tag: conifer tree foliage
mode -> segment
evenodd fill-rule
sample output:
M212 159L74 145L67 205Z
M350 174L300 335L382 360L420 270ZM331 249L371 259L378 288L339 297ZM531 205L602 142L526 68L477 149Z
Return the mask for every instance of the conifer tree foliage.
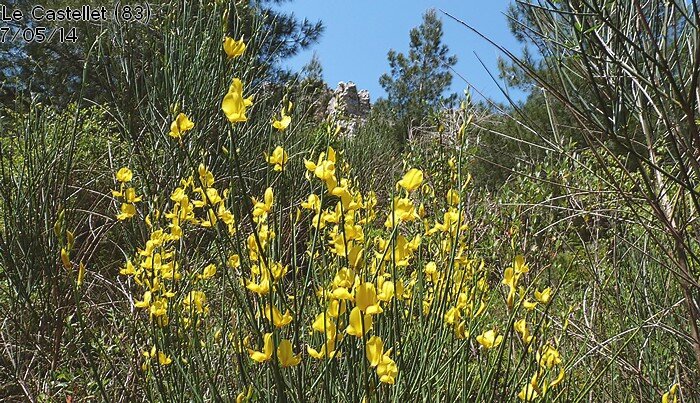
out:
M438 17L434 9L429 9L423 16L423 20L420 26L412 29L410 33L410 42L408 54L399 53L392 49L388 53L388 59L390 67L390 73L382 75L379 81L389 97L381 103L387 104L380 106L389 110L405 130L423 124L430 115L442 106L448 105L454 102L456 95L444 96L444 92L450 87L452 80L450 70L457 62L456 56L449 54L449 47L442 42L443 31L442 22Z
M323 69L322 64L318 55L314 53L311 59L302 69L302 74L304 79L311 81L323 82Z
M98 103L114 101L108 94L123 93L124 83L113 77L115 68L123 64L132 66L137 70L147 70L142 65L153 57L149 52L150 47L161 42L163 34L160 30L161 19L177 9L177 3L160 0L148 1L153 18L146 23L118 23L110 19L99 24L91 22L78 22L45 24L49 30L62 26L65 31L76 28L71 40L60 41L56 39L40 41L8 40L14 35L8 35L0 45L0 104L10 104L21 94L32 95L45 104L64 105L73 100L81 88L83 97ZM289 75L280 68L281 62L317 42L323 33L324 27L321 21L310 21L278 9L277 5L293 0L246 0L221 2L229 9L229 35L241 35L250 39L256 29L265 33L260 39L258 54L259 76L283 80ZM25 16L24 20L10 24L11 33L24 29L31 33L36 24L29 20L30 11L36 2L27 0L7 0L6 7L10 10L21 10ZM50 3L53 8L78 8L86 2L78 0L58 0ZM111 11L114 1L100 0L89 4L96 7L104 5ZM188 7L202 7L198 20L207 12L205 2L194 2Z
M318 114L322 115L326 106L330 98L329 89L323 78L323 66L318 56L315 52L311 59L306 65L302 67L300 74L300 84L305 94L305 98L313 104L317 105L318 109Z
M290 80L290 73L279 67L279 62L297 55L300 51L308 48L319 41L325 29L321 21L312 22L306 18L300 19L294 14L278 10L279 5L294 1L292 0L247 0L235 2L235 12L229 15L230 35L235 35L234 29L248 39L254 36L254 31L259 30L265 33L258 54L260 64L266 67L266 75L278 78L282 81Z

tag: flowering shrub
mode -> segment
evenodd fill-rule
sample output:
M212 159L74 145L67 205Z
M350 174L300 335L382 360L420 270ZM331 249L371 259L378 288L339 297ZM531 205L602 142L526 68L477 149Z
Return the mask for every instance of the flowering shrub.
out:
M124 263L120 273L133 283L133 305L147 332L139 337L141 376L162 386L173 380L172 372L192 372L190 360L215 345L227 349L226 361L239 363L234 369L239 401L273 394L304 400L347 394L357 401L380 397L425 395L426 382L437 377L463 381L445 382L430 392L436 396L488 399L514 397L530 401L545 397L555 398L566 377L564 355L559 352L563 329L552 329L549 309L557 294L550 285L538 280L538 270L530 270L523 255L516 255L510 268L490 267L474 252L461 194L470 184L460 169L460 153L451 158L451 184L446 196L436 196L425 179L431 175L416 167L406 170L386 204L376 198L374 190L360 191L342 154L329 145L316 155L289 157L282 144L273 144L274 149L260 158L274 176L285 176L291 163L305 166L309 195L286 206L280 204L274 184L259 195L246 194L245 179L238 186L223 181L203 163L169 190L162 208L137 211L136 203L144 201L129 184L137 174L124 166L115 174L120 187L112 195L122 202L117 220L142 220L149 233L146 241ZM220 106L224 116L233 126L245 124L252 97L243 98L244 83L235 77ZM187 142L187 132L196 128L197 117L179 113L173 120L169 135L179 142ZM281 107L280 118L272 117L271 128L282 133L293 123L291 101ZM282 255L281 231L309 235L295 244L291 256ZM224 39L224 50L230 59L239 57L247 48L242 40ZM250 208L235 217L235 192L241 200L250 199ZM206 237L208 244L197 246L196 237ZM334 131L329 129L327 141L332 143ZM236 153L230 153L235 166Z

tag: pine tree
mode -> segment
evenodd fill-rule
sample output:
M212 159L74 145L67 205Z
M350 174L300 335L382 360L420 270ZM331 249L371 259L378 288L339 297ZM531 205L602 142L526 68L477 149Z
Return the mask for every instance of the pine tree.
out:
M323 82L323 68L320 59L315 51L310 61L303 67L301 72L304 80L316 82Z
M324 119L327 106L332 96L332 93L323 78L323 67L318 56L315 52L310 61L302 68L300 73L299 92L297 98L301 107L308 105L309 110L311 115L315 117L319 121Z
M380 103L380 108L388 109L402 130L408 130L418 125L424 124L431 115L442 107L452 104L456 100L456 95L444 96L445 91L450 87L453 78L449 69L457 63L457 57L449 54L449 49L442 41L443 30L441 21L437 16L435 10L431 9L424 14L422 24L410 31L410 45L408 55L391 50L387 53L391 72L380 77L380 85L387 91L388 98Z
M75 39L62 42L56 39L41 42L6 39L0 46L0 104L12 104L22 92L36 94L44 104L64 105L73 100L83 86L83 97L99 103L112 101L104 94L122 90L123 84L108 76L114 66L109 61L119 57L127 58L137 66L151 58L147 51L151 43L158 43L163 34L158 31L158 18L177 7L177 3L161 0L153 0L149 2L154 18L149 24L129 23L120 26L111 20L103 25L89 22L72 22L63 26L66 32L75 27ZM259 46L257 63L260 76L283 82L290 74L282 68L282 62L319 41L325 27L320 21L314 22L277 9L278 4L293 0L244 0L228 2L230 35L242 35L247 39L254 36L254 29L266 33ZM28 0L6 0L6 7L11 10L18 9L23 11L26 20L10 26L12 32L33 26L27 17L36 2ZM50 5L55 8L67 7L78 8L85 2L80 0L56 0ZM92 52L85 78L83 69L85 60L97 37L102 39ZM209 3L202 1L187 4L190 9L201 7L203 15L208 12ZM127 36L131 42L127 46L120 45L114 40L116 36ZM111 7L113 1L98 0L90 4ZM87 81L84 87L83 78Z

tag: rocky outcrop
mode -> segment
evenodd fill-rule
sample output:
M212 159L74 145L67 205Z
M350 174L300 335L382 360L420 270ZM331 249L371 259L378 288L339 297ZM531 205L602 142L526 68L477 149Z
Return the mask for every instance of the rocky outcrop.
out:
M359 101L360 111L365 113L365 115L368 114L371 109L370 96L370 94L368 90L360 90L358 93L358 97Z
M340 82L335 90L332 91L332 95L327 107L326 113L349 134L354 133L359 126L364 123L371 109L370 96L368 90L357 90L357 86L352 82Z

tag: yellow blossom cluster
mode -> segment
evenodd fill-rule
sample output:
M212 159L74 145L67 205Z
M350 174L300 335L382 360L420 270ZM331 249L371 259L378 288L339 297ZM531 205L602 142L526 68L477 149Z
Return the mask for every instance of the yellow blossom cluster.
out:
M291 203L284 199L286 192L275 179L284 179L301 162L279 145L264 155L269 180L253 194L243 193L247 207L235 210L244 217L235 220L228 188L222 189L207 166L200 164L193 175L183 179L159 208L144 216L148 238L121 270L139 289L134 306L146 314L155 327L176 332L208 326L217 344L231 341L245 362L239 365L258 371L272 370L276 373L299 373L298 365L305 363L302 372L337 364L365 368L368 394L376 386L399 385L410 367L402 365L407 350L399 321L417 332L442 327L450 342L479 347L478 353L492 359L490 352L508 348L512 356L526 357L537 365L534 374L518 380L519 398L530 401L541 398L562 383L566 375L557 340L543 338L533 319L546 320L540 309L549 305L555 295L550 286L540 289L528 284L530 268L519 254L501 275L495 275L473 246L464 198L466 183L457 183L456 161L450 160L451 178L447 192L435 197L430 173L409 165L381 200L374 191L361 189L341 151L336 151L330 142L303 161L309 192ZM219 301L210 291L222 285L230 286L245 305L238 314L245 317L226 338L220 324L210 326ZM247 120L253 97L244 97L242 80L234 77L220 104L227 121L238 128ZM134 174L126 167L116 172L120 188L112 193L123 201L118 220L133 218L140 198L129 184ZM142 355L142 369L147 372L152 365L169 366L177 352L149 343ZM291 258L281 251L290 231L282 222L308 226L308 237ZM272 118L271 126L281 138L291 123L292 103L285 99L279 115ZM182 143L184 133L194 128L194 122L180 112L171 123L169 135ZM191 252L187 247L188 235L207 233L216 245ZM238 57L247 49L244 41L225 37L222 49L230 59ZM506 287L505 303L498 302L499 282ZM251 399L252 389L239 393L237 401ZM60 255L65 265L70 265L68 250ZM222 274L234 273L234 281L226 283ZM292 259L304 260L303 268Z
M566 374L564 368L561 368L562 361L558 349L547 343L538 349L536 353L536 360L538 365L537 370L528 383L523 386L518 395L521 400L528 401L533 401L545 396L547 392L552 390L564 381ZM557 372L554 367L559 367Z
M340 355L336 349L345 334L364 341L368 360L382 383L394 384L398 373L398 367L390 356L391 350L384 351L382 338L375 334L367 341L367 336L373 329L374 318L384 312L382 305L390 303L393 298L402 298L405 293L403 282L395 282L383 263L391 261L407 264L420 242L420 236L409 242L402 234L394 243L378 237L375 241L377 247L371 267L366 267L365 249L367 242L364 228L372 223L375 217L376 196L372 193L363 196L347 178L338 179L336 170L337 154L331 146L321 153L315 162L304 160L309 180L319 181L323 190L320 196L312 192L300 206L312 213L311 225L319 231L323 231L328 240L327 251L341 263L328 283L316 291L325 310L317 314L311 325L313 331L322 334L322 344L318 348L307 345L307 351L311 357L318 359L333 359ZM336 202L322 210L322 198L329 198Z
M122 200L122 203L120 208L120 212L117 216L117 220L126 220L132 218L136 213L136 203L142 200L141 196L137 196L135 189L127 185L128 183L132 181L133 175L132 171L126 167L121 167L116 174L116 179L120 186L119 190L112 190L112 196Z
M179 304L179 316L184 326L189 326L196 315L205 316L210 312L205 292L197 289L184 290L176 284L185 276L191 275L194 285L215 277L218 268L213 262L192 273L184 273L176 257L178 244L185 235L184 228L188 226L206 229L215 227L219 224L231 234L235 233L236 227L233 214L227 207L228 191L219 192L214 185L215 180L213 175L202 163L197 170L197 180L192 176L180 181L180 185L170 195L171 207L163 214L156 210L144 220L150 231L149 238L132 259L128 259L119 273L131 278L142 290L141 297L133 303L135 307L146 311L150 319L160 327L168 326L173 309L173 301L179 298L175 289L180 289ZM125 180L130 179L131 173L127 168L119 171L117 177ZM171 363L158 357L162 366Z

